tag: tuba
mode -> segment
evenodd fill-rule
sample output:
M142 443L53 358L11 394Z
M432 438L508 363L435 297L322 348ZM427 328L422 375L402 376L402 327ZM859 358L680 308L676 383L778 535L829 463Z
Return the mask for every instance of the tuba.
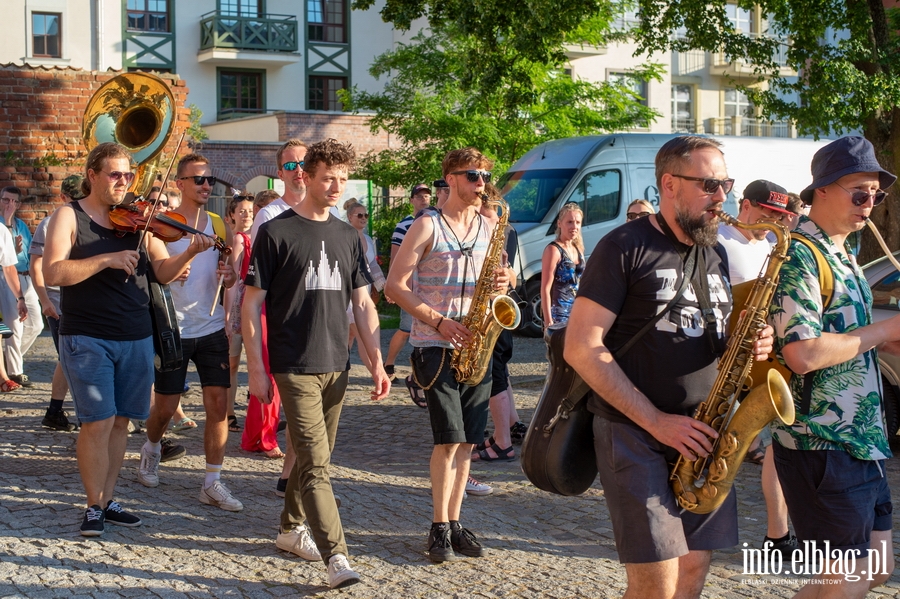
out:
M715 429L719 436L713 442L713 451L706 457L691 461L680 455L670 473L670 482L679 505L690 512L704 514L713 511L725 500L752 441L767 424L777 418L789 425L794 422L794 402L789 388L782 375L776 369L768 370L766 382L754 388L741 402L737 410L732 410L746 381L749 388L753 385L749 375L753 365L752 349L758 330L765 326L769 306L777 284L780 269L787 257L790 238L786 227L775 223L744 224L723 212L718 217L726 223L741 229L767 229L775 235L776 242L761 274L754 283L744 306L745 311L731 334L726 351L719 363L717 379L706 400L697 408L694 417Z
M471 340L465 347L454 349L451 358L451 366L458 382L470 386L477 385L483 380L491 360L493 348L502 329L514 330L521 321L521 313L515 301L507 295L498 295L492 299L494 271L502 266L502 255L505 245L505 230L509 220L509 205L501 199L490 200L488 194L482 194L482 200L487 204L494 204L503 211L492 235L470 307L462 323L473 335Z
M176 117L174 97L167 83L155 75L144 73L123 73L111 79L100 87L92 96L83 115L82 136L88 152L101 143L115 142L127 149L138 166L137 175L128 190L135 196L145 196L152 187L157 175L162 151L169 139L174 128Z

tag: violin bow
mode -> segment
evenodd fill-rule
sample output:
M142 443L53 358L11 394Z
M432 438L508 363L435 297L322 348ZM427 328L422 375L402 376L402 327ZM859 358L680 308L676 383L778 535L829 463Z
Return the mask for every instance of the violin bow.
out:
M153 203L151 207L151 214L155 213L158 207L162 197L165 193L164 189L176 160L181 146L188 131L185 129L180 137L171 161L170 161L166 171L162 180L162 189ZM149 229L150 223L152 219L148 218L143 229L139 237L138 250L143 243L146 234Z

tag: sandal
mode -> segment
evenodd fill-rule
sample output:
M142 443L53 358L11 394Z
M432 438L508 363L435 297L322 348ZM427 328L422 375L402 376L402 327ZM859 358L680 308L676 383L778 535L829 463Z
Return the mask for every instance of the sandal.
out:
M228 423L228 430L231 432L238 432L242 431L242 427L239 424L236 415L231 415L227 417Z
M483 451L487 449L487 447L495 445L495 441L493 436L491 436L481 443L475 446L474 452L478 452Z
M511 439L514 443L523 441L528 431L528 427L520 421L518 421L510 427L510 433Z
M497 457L493 457L489 455L486 449L475 452L472 455L472 461L482 461L486 462L499 461L511 461L516 459L512 445L502 450L495 445L492 447Z
M270 450L262 452L265 457L269 459L281 459L285 457L285 454L281 451L279 447L276 447Z
M427 402L425 397L424 390L420 387L412 380L412 376L410 375L405 379L406 385L410 395L410 397L414 404L423 409L427 408Z
M762 465L764 460L765 455L765 451L758 448L748 451L745 457L745 461L753 463L753 464Z
M14 391L19 389L23 386L12 380L6 380L0 384L0 392L6 393Z
M179 432L194 429L198 427L195 421L188 417L185 417L178 422L172 425L172 432Z

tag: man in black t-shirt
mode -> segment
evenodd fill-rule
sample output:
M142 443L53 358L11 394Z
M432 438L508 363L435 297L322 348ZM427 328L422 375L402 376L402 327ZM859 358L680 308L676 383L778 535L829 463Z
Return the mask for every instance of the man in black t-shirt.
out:
M689 460L710 454L715 430L690 416L698 404L705 400L716 378L716 362L724 348L725 328L731 308L727 259L716 238L717 214L732 186L718 141L688 135L668 141L656 156L656 175L660 196L659 214L627 223L602 239L589 260L567 325L565 358L597 393L588 403L594 415L594 433L598 467L613 524L617 550L627 572L629 597L699 597L708 570L711 550L737 544L736 503L733 492L722 506L705 516L681 510L668 483L669 463L680 454ZM683 257L696 244L698 271L682 297L625 355L614 358L613 353L633 337L676 296L684 271ZM755 358L765 357L772 346L772 328L767 326L754 345Z
M290 435L297 457L289 478L276 546L311 561L323 560L327 564L329 587L336 588L359 582L359 577L349 566L345 539L328 472L349 371L347 305L351 304L359 335L360 352L367 352L375 386L372 396L376 401L387 396L391 385L382 365L377 313L366 288L372 281L356 229L329 213L342 196L355 155L351 147L331 139L309 146L304 162L305 200L261 226L254 243L247 277L242 315L248 366L250 392L265 403L271 402L271 390L261 354L261 306L266 304L269 359L270 369L281 396Z

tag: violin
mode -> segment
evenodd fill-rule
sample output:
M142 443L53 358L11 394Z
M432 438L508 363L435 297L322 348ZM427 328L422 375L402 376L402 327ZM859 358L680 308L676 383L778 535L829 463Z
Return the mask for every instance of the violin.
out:
M125 206L120 205L111 208L109 216L115 230L124 232L135 233L145 229L164 242L169 243L177 241L188 234L201 235L215 240L215 248L220 252L226 255L231 254L232 248L226 245L224 241L216 236L206 234L186 224L186 218L177 212L164 213L154 210L153 202L139 201Z

